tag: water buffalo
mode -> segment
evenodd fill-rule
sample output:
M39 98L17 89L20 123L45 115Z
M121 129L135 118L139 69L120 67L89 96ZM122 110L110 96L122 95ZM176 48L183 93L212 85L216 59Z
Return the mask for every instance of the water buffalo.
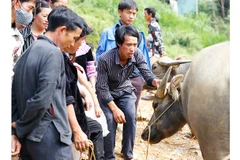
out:
M230 124L229 116L230 98L230 51L230 42L224 42L206 48L204 49L194 56L189 69L183 81L183 75L176 75L171 79L169 89L166 89L166 85L171 73L171 67L169 67L155 95L152 106L153 106L154 112L148 124L141 135L142 139L148 141L153 144L159 142L163 139L175 134L179 130L187 123L196 137L199 143L204 160L221 160L229 154Z

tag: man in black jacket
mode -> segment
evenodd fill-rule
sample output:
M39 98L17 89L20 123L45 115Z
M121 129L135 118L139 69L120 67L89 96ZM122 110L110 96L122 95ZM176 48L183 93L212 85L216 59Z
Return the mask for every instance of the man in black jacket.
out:
M23 159L42 160L53 160L58 159L65 160L69 160L73 159L70 145L72 144L71 138L72 136L72 132L70 126L75 121L67 118L75 116L66 110L66 97L65 92L66 82L64 62L61 50L70 47L80 35L83 27L82 20L78 15L71 10L65 7L57 7L49 14L48 21L49 23L46 34L42 36L30 46L19 60L15 66L12 87L12 134L16 135L19 138L22 145L22 149L19 156Z

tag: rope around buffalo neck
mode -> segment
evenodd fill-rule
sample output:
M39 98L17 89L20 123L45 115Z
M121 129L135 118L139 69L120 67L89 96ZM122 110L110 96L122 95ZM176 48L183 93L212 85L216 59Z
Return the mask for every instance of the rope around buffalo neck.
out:
M148 136L148 144L147 149L146 160L148 159L148 155L150 143L149 144L150 140L151 130L151 126L159 119L160 119L167 110L179 99L180 95L181 94L179 94L176 100L171 103L157 118L148 126L149 133Z

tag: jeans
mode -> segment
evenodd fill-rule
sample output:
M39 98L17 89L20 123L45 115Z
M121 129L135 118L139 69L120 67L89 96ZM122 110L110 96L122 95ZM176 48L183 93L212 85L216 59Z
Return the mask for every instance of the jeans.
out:
M134 92L130 93L123 92L119 92L119 94L117 95L113 95L115 104L116 104L119 109L123 112L125 116L126 122L123 126L122 150L124 158L133 158L133 151L136 132L136 111L135 107L136 97ZM104 142L105 160L115 160L115 156L114 152L115 144L116 132L117 124L115 120L114 119L113 114L107 103L103 103L100 99L99 101L100 105L106 117L108 125L108 130L111 132L105 137L104 138Z

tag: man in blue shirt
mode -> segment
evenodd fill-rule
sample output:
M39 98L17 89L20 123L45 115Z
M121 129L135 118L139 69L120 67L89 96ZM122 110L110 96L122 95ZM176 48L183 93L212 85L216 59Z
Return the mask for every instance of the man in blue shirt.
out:
M115 31L119 26L126 25L131 25L135 19L136 18L136 14L138 10L137 4L133 1L132 0L126 1L127 0L123 0L119 3L118 7L118 11L120 18L120 20L114 25L108 28L104 29L101 35L96 53L96 61L98 62L100 55L101 55L105 52L113 48L117 47L115 37ZM133 73L130 76L131 81L136 90L134 91L137 97L136 104L135 102L136 109L137 111L138 102L139 102L142 89L144 81L143 80L138 70L138 69L135 68ZM140 36L140 41L139 39L138 47L142 52L147 63L148 68L151 70L151 65L147 47L146 44L146 40L143 32L139 32Z
M153 74L148 68L147 64L143 55L137 46L139 39L139 34L136 28L131 25L123 25L118 27L115 35L116 39L117 47L110 50L105 53L99 57L98 66L98 73L96 87L97 94L100 105L107 119L108 127L110 133L104 138L104 142L105 160L114 160L115 158L114 150L117 124L123 124L123 129L122 152L125 160L133 160L133 150L136 131L136 110L135 106L136 96L134 92L135 88L132 84L129 77L134 70L134 66L138 68L148 85L153 86L159 86L160 82Z

